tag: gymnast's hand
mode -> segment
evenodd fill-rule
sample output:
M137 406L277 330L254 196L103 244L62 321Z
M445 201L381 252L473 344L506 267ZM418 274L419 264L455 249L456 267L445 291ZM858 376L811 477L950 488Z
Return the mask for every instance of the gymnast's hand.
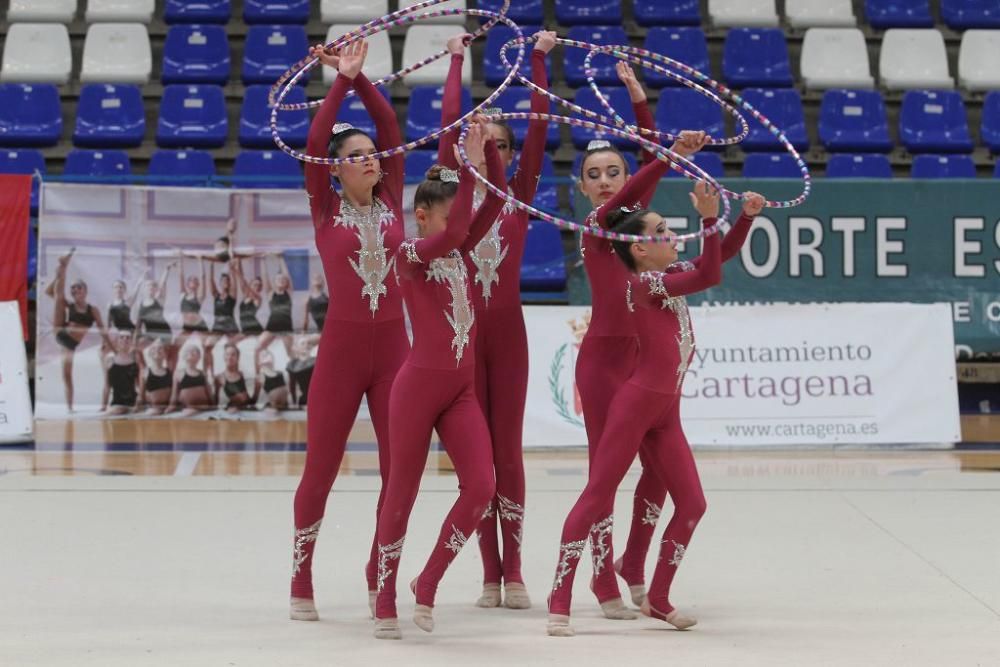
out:
M742 197L743 199L743 214L749 217L755 217L763 210L766 201L764 197L757 193L748 191L743 193Z
M647 100L646 94L639 82L632 67L624 61L619 61L616 65L616 70L618 77L626 87L629 93L630 101L634 104L644 102Z
M354 79L361 71L367 55L368 49L368 44L366 40L362 40L352 43L341 49L339 56L339 64L338 68L339 72L350 79Z
M466 153L470 163L478 169L485 161L485 143L489 135L487 128L486 130L487 120L483 115L476 115L470 127L466 137L465 145ZM457 143L453 148L455 152L456 159L459 164L463 164L458 148Z
M708 143L709 138L704 131L694 131L686 130L681 133L670 149L684 157L689 157L700 151Z
M541 51L544 53L548 53L555 47L557 36L556 32L543 30L536 33L535 34L536 41L534 49Z
M693 205L696 210L702 219L717 218L719 209L719 192L714 188L710 187L707 181L701 180L696 183L690 197Z
M310 57L316 58L324 65L338 70L339 64L339 53L337 49L330 48L330 49L325 48L323 44L318 44L310 48L309 53Z
M463 55L465 50L471 41L472 35L468 33L462 33L448 38L446 45L450 54L455 55Z

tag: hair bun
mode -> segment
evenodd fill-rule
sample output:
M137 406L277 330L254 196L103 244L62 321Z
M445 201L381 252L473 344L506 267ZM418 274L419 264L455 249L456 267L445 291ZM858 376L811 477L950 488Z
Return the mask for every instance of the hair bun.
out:
M439 164L435 164L428 169L425 176L426 180L441 180L441 173L446 168Z

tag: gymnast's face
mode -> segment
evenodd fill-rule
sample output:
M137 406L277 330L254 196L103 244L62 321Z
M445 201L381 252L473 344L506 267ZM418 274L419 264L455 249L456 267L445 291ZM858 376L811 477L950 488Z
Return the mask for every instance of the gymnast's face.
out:
M235 346L227 345L224 351L224 362L228 370L234 370L238 369L240 355L238 350Z
M325 282L323 276L318 273L313 273L312 275L311 288L318 290L323 290L325 286Z
M332 166L330 170L333 176L337 177L344 188L353 192L369 191L377 185L382 175L380 161L373 158L368 158L363 161ZM344 141L337 153L337 158L369 156L377 152L376 147L370 138L363 134L355 134Z
M582 193L587 196L591 203L595 208L604 204L624 187L628 174L628 170L621 156L611 150L592 153L583 161L581 178L579 182L579 187Z
M189 368L195 368L201 359L201 351L196 345L188 345L184 354L184 359Z
M123 281L115 281L113 284L113 295L116 300L123 300L125 296L126 291L126 287Z
M645 243L633 243L632 248L632 254L640 271L653 270L663 272L678 259L677 251L673 242L647 242ZM659 236L673 239L676 235L667 225L665 220L658 213L650 212L643 217L644 226L643 235L650 236Z
M504 165L509 166L512 162L514 154L514 146L512 145L510 133L507 127L494 123L488 123L487 128L490 137L494 139L499 154Z

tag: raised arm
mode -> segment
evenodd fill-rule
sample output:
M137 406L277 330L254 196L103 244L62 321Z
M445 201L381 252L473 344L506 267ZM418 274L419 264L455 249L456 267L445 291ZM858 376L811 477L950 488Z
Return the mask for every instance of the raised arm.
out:
M487 191L487 195L484 201L476 212L470 226L469 233L461 248L462 253L469 252L477 245L490 229L503 208L505 200L491 191ZM487 167L487 179L496 187L503 190L505 183L505 170L494 140L490 138L485 144L484 150Z
M737 221L725 235L721 242L721 262L725 263L734 257L739 253L747 238L756 217L764 207L765 199L761 195L750 192L746 192L743 199L744 203L741 214ZM690 261L696 266L701 260L700 256Z
M263 270L261 273L262 283L264 295L270 298L273 291L273 287L270 280L269 269L267 261L267 254L262 257ZM269 253L273 255L274 253Z
M616 65L616 72L620 80L627 89L639 129L656 130L654 118L649 108L647 96L636 76L632 67L626 61L619 61ZM641 152L641 160L643 164L647 164L657 159L655 154L644 149ZM653 140L651 135L641 135L645 138Z
M129 309L131 310L137 299L144 280L136 280L135 287L130 296L126 295L124 302Z
M186 295L186 285L185 262L183 253L178 253L179 271L179 293L183 299Z
M328 147L336 117L341 105L352 85L352 79L339 72L311 124L307 138L306 153L312 157L328 158ZM319 225L325 218L339 197L330 184L329 165L305 162L305 182L314 224ZM337 69L339 65L339 54L326 51L320 44L310 49L310 55L319 59L323 65ZM236 251L231 245L231 252Z
M459 119L462 115L461 101L462 97L462 70L465 56L464 51L471 36L467 33L462 33L449 38L447 47L451 53L451 59L449 69L444 87L442 102L441 127L445 127ZM453 150L457 144L461 129L457 128L439 138L439 143L437 163L451 169L457 169L459 164Z
M400 131L397 117L392 106L378 91L362 72L354 78L355 90L375 123L377 135L377 148L381 151L403 145L403 139ZM383 179L380 186L383 190L397 206L402 206L405 175L405 157L401 152L381 160Z
M215 279L215 275L214 268L215 262L210 262L209 271L209 284L213 298L219 298L219 293ZM203 269L204 272L204 266Z
M631 207L638 202L644 208L655 192L657 184L669 168L669 163L657 159L641 168L637 173L629 177L622 189L596 210L596 218L599 225L604 228L608 228L606 217L607 213L625 206Z
M166 303L168 279L171 269L175 266L176 262L169 262L165 268L161 276L158 287L158 292L161 298L161 305L165 306Z
M521 150L517 171L511 180L510 185L517 198L526 202L532 202L535 196L542 167L549 121L533 120L529 124L524 143ZM556 33L549 31L536 32L537 41L531 55L532 82L543 89L549 89L545 61L547 53L555 46ZM531 97L531 112L546 114L550 112L550 99L534 91Z

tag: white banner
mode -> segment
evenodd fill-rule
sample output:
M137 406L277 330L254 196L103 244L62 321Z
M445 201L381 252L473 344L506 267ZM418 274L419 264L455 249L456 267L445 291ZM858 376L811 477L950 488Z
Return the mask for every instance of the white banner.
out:
M697 347L682 390L681 413L686 436L692 445L798 445L936 443L960 441L960 432L951 312L947 304L874 304L784 305L691 308ZM526 307L531 360L524 444L529 447L586 445L586 438L573 376L577 353L589 316L589 307Z
M16 301L0 302L0 442L14 442L32 439L33 426L27 369L27 358L22 333L19 305Z

